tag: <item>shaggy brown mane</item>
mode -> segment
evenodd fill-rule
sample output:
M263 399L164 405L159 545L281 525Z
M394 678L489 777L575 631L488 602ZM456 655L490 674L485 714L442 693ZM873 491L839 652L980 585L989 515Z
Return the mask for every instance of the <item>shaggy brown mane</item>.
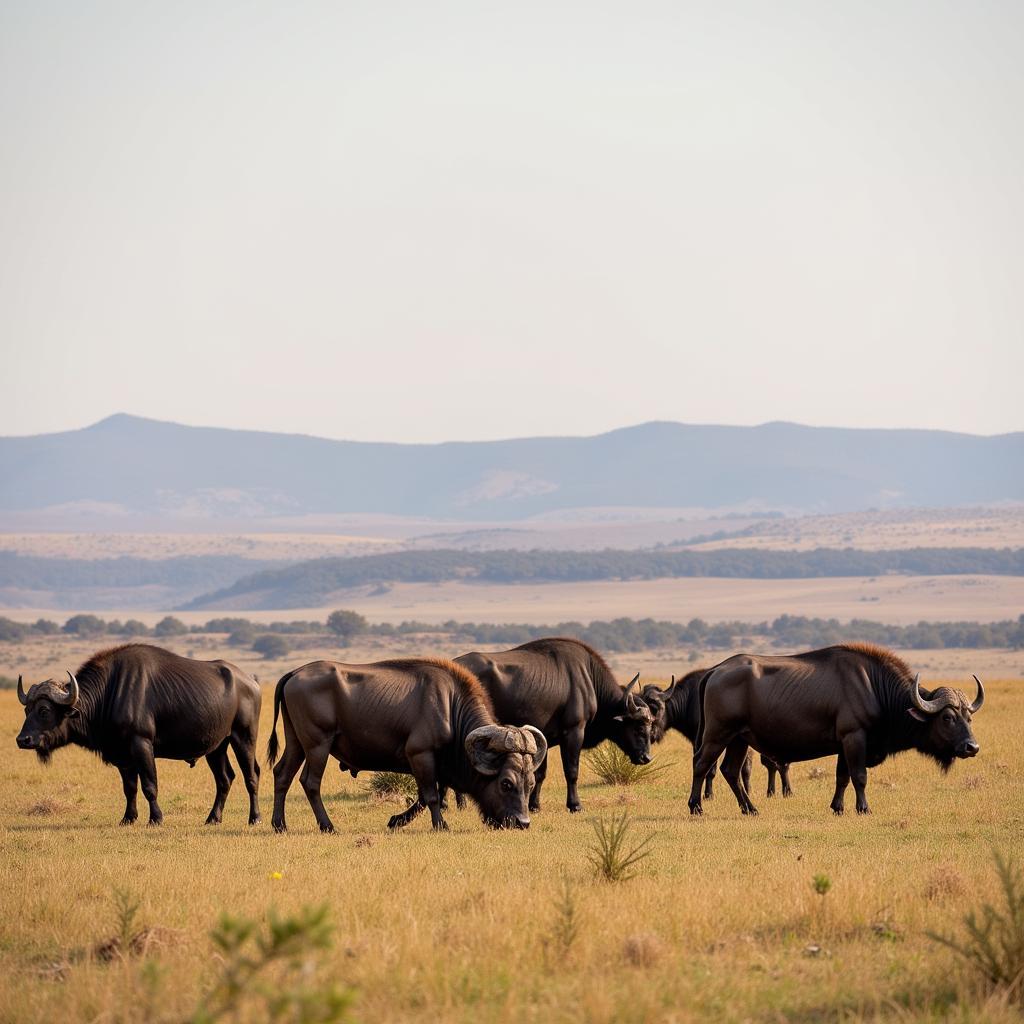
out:
M887 669L905 681L913 682L914 674L906 662L892 651L879 645L863 642L855 642L839 645L841 649L847 650L874 659Z
M421 657L415 658L393 659L376 663L376 667L387 667L405 670L412 670L428 665L442 669L450 674L458 686L463 696L479 710L490 716L491 720L497 720L490 698L475 675L462 666L448 659L437 657Z

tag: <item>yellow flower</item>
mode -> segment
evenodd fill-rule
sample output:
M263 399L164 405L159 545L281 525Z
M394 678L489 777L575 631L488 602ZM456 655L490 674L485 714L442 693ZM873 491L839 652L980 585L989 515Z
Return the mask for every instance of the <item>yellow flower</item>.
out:
M270 880L282 880L283 876L282 872L278 871L271 871L268 876Z

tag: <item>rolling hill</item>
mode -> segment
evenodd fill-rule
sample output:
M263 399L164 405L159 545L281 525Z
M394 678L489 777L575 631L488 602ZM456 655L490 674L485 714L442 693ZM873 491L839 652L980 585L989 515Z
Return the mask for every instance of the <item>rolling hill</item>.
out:
M788 512L843 512L878 507L981 505L1024 500L1024 432L990 437L921 430L862 430L810 427L780 422L754 427L700 426L656 421L591 437L556 437L424 445L336 441L304 436L186 426L118 414L84 429L38 436L0 438L0 513L28 514L43 510L97 511L115 517L124 530L141 518L156 515L193 523L218 519L340 513L435 517L471 521L507 521L572 509L614 507L734 509L776 509Z

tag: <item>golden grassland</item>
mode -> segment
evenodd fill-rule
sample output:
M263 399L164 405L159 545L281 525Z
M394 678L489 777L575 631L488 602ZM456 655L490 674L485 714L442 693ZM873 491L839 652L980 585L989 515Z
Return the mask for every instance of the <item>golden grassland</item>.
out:
M545 806L526 833L488 832L472 810L449 811L450 834L432 834L425 815L401 833L389 836L384 824L399 805L370 797L367 782L330 769L323 786L338 835L320 835L298 783L290 793L287 836L245 826L246 799L238 779L221 827L202 825L214 793L206 766L158 761L164 826L119 828L123 804L117 772L80 749L59 750L48 768L13 744L23 715L14 692L0 692L0 1014L0 1020L177 1021L191 1014L219 966L207 934L224 910L263 920L271 907L287 913L308 904L329 903L337 937L316 974L355 988L355 1021L493 1021L614 1022L893 1020L1019 1021L1015 1009L983 992L954 956L924 933L955 930L965 910L997 897L990 850L1022 853L1024 682L990 679L986 707L975 722L982 755L945 775L914 753L894 759L870 774L871 817L835 819L828 809L833 776L829 762L794 766L792 799L765 801L763 769L754 768L756 819L743 818L724 785L699 820L686 814L690 747L676 735L657 748L656 760L669 766L659 778L632 789L604 786L584 767L582 816L565 812L563 775L554 757L545 790ZM653 834L652 853L631 881L598 882L588 861L595 818L628 810L636 841ZM140 923L161 930L146 956L108 963L89 953L116 932L112 895L119 887L138 894ZM566 885L578 909L581 930L566 952L558 940L559 906ZM264 770L261 805L269 822L273 777ZM270 732L270 686L265 691L260 753ZM833 885L825 897L814 894L812 878L826 874Z

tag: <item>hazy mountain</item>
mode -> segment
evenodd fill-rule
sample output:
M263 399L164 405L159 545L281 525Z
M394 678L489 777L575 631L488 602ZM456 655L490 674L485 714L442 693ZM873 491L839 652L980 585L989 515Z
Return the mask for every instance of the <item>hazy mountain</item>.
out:
M844 512L873 507L975 505L1024 500L1024 433L987 437L922 430L861 430L808 427L779 422L755 427L701 426L654 422L583 438L560 437L421 445L334 441L306 436L184 426L118 414L82 430L38 436L0 438L0 512L24 513L57 507L94 510L124 518L124 529L136 518L155 514L194 521L210 518L338 513L375 513L471 520L509 520L566 509L614 506L784 509L788 511Z

